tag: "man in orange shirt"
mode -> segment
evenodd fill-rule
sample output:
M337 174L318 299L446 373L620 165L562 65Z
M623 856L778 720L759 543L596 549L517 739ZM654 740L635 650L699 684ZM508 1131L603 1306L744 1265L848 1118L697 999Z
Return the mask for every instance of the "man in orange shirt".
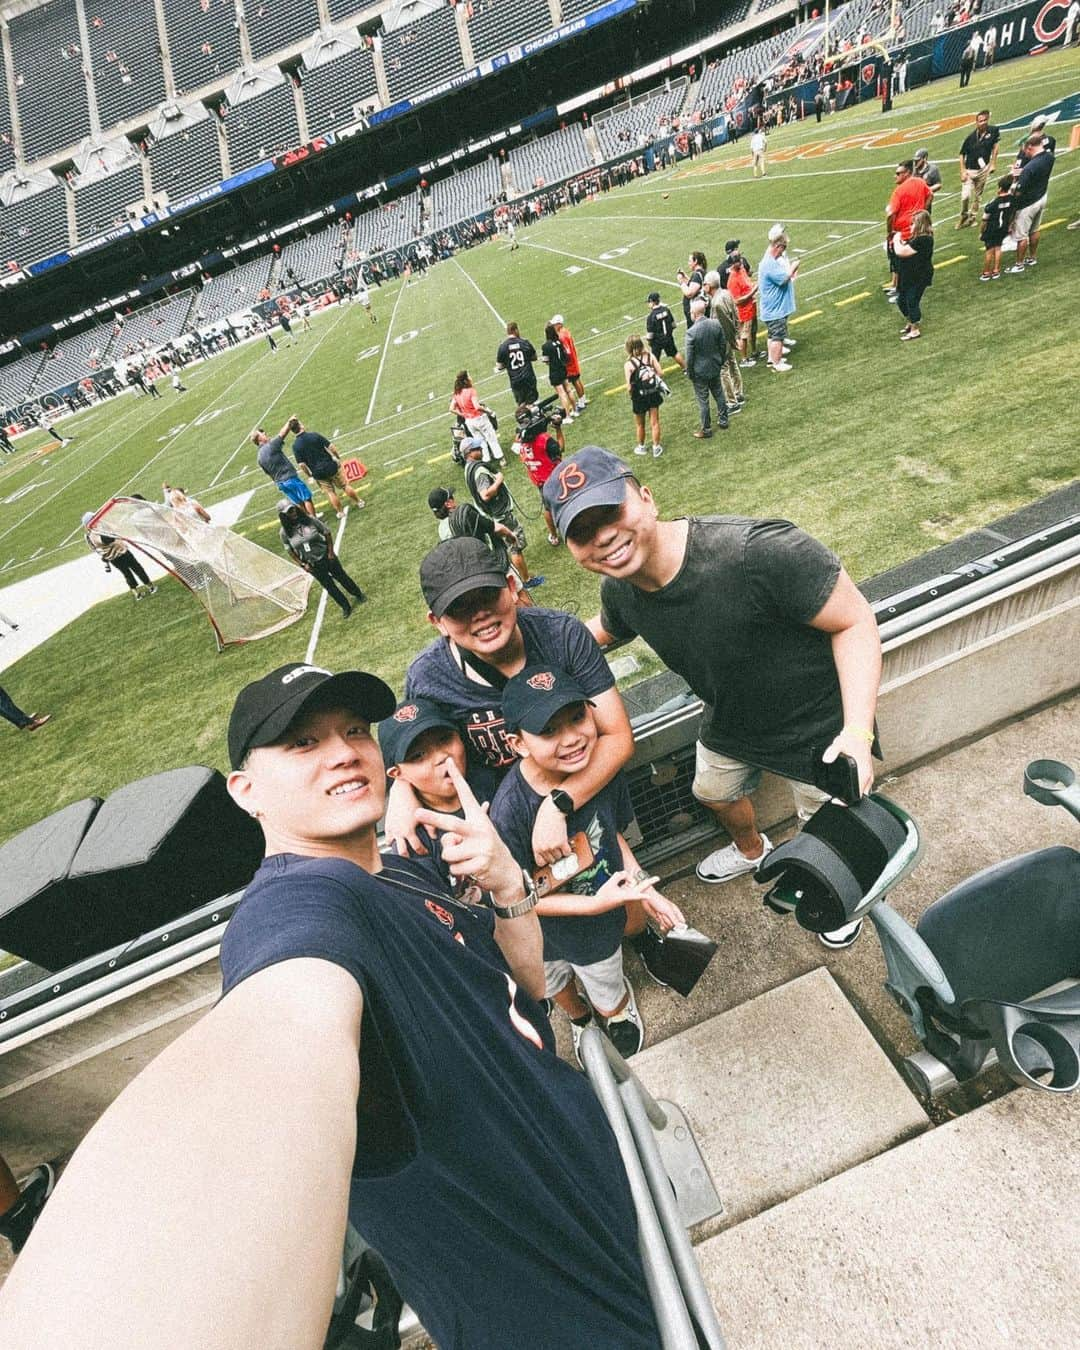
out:
M932 209L933 193L928 184L914 173L914 161L908 160L899 163L895 171L896 184L886 209L886 249L890 267L890 281L884 288L889 303L895 303L898 295L897 263L892 248L892 238L898 231L905 244L910 236L913 217L919 211Z
M561 315L554 315L551 321L567 354L567 382L574 387L577 397L575 408L576 413L582 412L588 404L581 376L580 361L574 340Z
M755 365L750 348L751 331L756 312L757 285L748 274L745 261L738 252L728 256L730 267L727 282L727 289L736 303L739 324L737 334L737 343L740 356L740 365L746 369Z

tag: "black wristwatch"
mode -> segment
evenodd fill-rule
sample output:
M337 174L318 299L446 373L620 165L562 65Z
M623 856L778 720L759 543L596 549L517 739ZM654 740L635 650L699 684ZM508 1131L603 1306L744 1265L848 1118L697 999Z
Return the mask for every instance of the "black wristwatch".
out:
M526 915L535 908L539 898L535 882L531 874L523 870L522 877L525 894L521 900L509 906L500 906L492 902L491 908L497 917L503 919L512 919Z
M556 788L549 794L552 802L557 810L565 816L571 815L576 810L574 802L570 795L564 790L560 788Z

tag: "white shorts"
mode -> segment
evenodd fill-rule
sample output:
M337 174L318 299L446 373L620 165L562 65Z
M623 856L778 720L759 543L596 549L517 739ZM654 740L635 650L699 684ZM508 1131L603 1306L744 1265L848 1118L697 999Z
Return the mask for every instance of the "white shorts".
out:
M564 990L576 974L589 1001L594 1008L602 1012L610 1012L617 1008L625 994L622 951L620 946L612 955L600 961L587 965L576 965L560 959L544 962L546 986L546 996L551 997Z
M693 796L705 805L730 803L749 795L759 787L763 772L759 767L746 764L709 749L699 741L696 746L695 776L692 787ZM810 784L789 779L799 819L808 820L824 802L830 800L829 795Z
M1032 233L1038 231L1047 201L1046 194L1041 199L1027 206L1019 208L1016 212L1010 232L1015 240L1019 241L1028 239Z

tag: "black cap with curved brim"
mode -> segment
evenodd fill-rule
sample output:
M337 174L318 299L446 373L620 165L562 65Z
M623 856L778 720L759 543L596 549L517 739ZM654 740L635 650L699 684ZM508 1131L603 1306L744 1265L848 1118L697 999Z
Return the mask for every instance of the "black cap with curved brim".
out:
M651 291L647 297L647 302L652 303L660 303L661 298L660 293L656 291Z
M428 496L428 506L433 511L440 511L445 507L448 501L452 499L453 494L449 489L442 487L438 487L430 490Z
M506 683L502 692L502 711L507 729L539 735L555 715L567 706L583 703L595 706L573 676L561 668L544 664L530 664Z
M421 588L430 611L436 617L442 617L453 602L469 592L485 588L502 588L508 585L507 573L500 570L495 554L479 539L463 536L442 542L425 556L420 565Z
M741 241L738 239L731 239L725 242L725 253L728 254L739 248Z
M449 712L443 705L433 700L417 698L399 703L389 717L381 720L378 729L378 739L385 766L388 770L404 762L409 749L420 735L433 728L444 728L456 732L457 726Z
M228 727L228 747L231 767L238 770L251 750L278 742L296 718L316 699L320 706L336 704L349 708L369 723L377 722L393 713L396 701L392 690L378 677L364 672L350 671L335 674L321 667L295 662L280 667L242 689L234 704Z
M586 510L600 506L619 506L625 500L627 480L634 476L631 467L611 452L596 446L585 446L570 459L563 460L543 485L542 495L545 506L550 510L559 534L564 538L576 517Z

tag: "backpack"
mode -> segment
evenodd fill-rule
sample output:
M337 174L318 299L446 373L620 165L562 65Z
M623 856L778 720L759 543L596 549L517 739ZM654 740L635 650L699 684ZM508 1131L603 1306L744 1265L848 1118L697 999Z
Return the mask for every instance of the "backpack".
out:
M656 372L650 363L638 359L634 364L630 380L631 393L641 396L645 396L656 392L658 387Z

